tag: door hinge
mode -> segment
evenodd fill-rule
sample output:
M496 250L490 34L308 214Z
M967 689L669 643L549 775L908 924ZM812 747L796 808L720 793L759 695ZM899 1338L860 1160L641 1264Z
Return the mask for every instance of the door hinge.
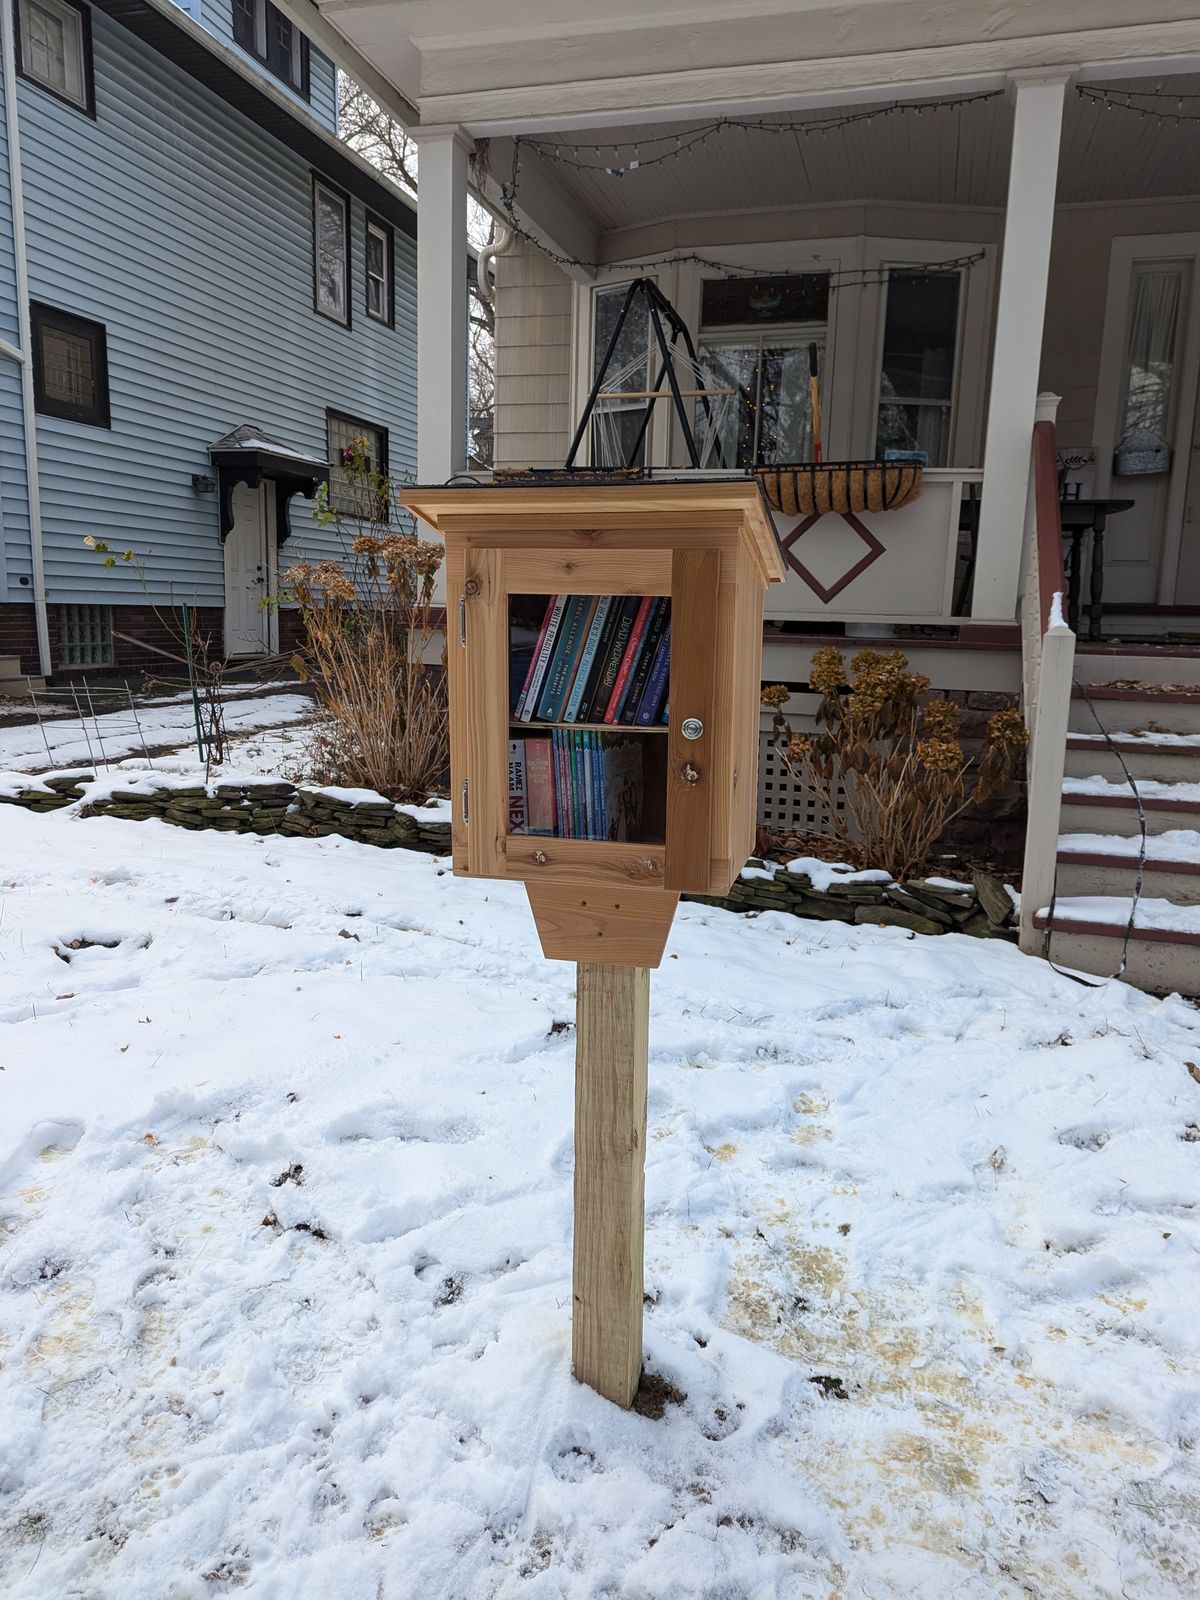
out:
M468 802L468 779L463 779L461 786L460 807L463 825L469 827Z
M466 593L459 595L458 606L458 630L460 647L466 648Z

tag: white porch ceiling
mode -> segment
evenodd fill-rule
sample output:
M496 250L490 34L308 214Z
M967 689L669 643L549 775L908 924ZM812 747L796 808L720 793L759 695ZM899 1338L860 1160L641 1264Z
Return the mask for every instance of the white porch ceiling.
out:
M673 159L641 166L616 178L603 171L583 171L523 147L522 168L537 166L569 203L604 233L689 216L799 208L843 202L902 203L935 206L1002 208L1005 202L1012 121L1012 100L1003 95L954 108L901 113L832 130L823 135L724 129ZM1058 195L1060 204L1153 199L1200 194L1200 122L1173 123L1089 102L1068 89ZM555 145L618 143L620 153L583 151L578 160L624 165L633 153L630 144L697 127L693 118L669 126L648 123L538 135ZM1200 118L1200 75L1162 79L1163 88L1187 97L1185 109ZM499 147L493 168L496 178L508 178L509 166ZM1155 84L1142 79L1103 85L1144 91ZM830 108L804 116L820 122L838 114ZM758 119L773 124L797 120L793 114ZM644 159L664 146L647 144L639 153Z
M560 116L668 115L698 107L799 106L807 97L969 79L1049 65L1098 66L1200 54L1200 17L1194 0L978 0L654 0L430 0L316 0L323 15L417 106L424 122L461 122L475 132L510 131Z

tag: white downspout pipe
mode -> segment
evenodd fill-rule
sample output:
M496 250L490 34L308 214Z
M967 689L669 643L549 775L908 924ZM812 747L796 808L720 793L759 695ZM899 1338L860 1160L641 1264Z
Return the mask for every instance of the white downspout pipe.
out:
M0 29L2 33L3 73L10 195L13 225L17 310L22 348L0 341L0 353L20 364L35 622L40 673L49 677L52 667L45 582L33 375L31 359L32 344L16 78L14 58L14 21L12 0L0 0Z

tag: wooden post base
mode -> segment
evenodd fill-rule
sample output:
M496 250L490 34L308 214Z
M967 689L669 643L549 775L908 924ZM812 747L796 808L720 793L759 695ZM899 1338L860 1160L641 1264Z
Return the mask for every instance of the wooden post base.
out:
M577 969L577 998L572 1355L575 1377L617 1404L628 1408L638 1387L642 1363L644 1207L649 995L648 969L579 962Z

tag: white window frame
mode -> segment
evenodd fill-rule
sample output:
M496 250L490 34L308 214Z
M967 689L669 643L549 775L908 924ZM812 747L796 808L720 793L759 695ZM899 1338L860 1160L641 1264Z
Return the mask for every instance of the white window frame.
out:
M43 87L59 98L90 115L92 107L87 19L79 9L63 0L20 0L19 9L20 50L22 75ZM36 68L30 29L31 13L36 10L56 19L64 26L63 81L45 75Z
M993 243L852 235L746 244L706 244L703 254L743 272L753 268L782 273L828 272L846 285L831 292L824 357L821 404L824 459L830 460L871 459L875 444L887 286L880 280L888 267L905 267L978 255L981 260L962 270L948 470L974 469L981 463L997 250ZM594 290L629 281L638 269L616 266L599 270L594 282L574 285L572 365L573 418L579 418L590 391L594 357ZM699 347L702 280L720 275L717 268L679 261L649 274L675 304ZM670 403L657 402L648 435L646 461L651 466L687 466L686 453ZM585 438L579 454L584 462L590 441Z
M393 237L390 228L368 215L366 222L366 239L364 251L365 306L367 317L390 327L393 323L392 290L393 278L393 264L392 259ZM372 238L377 238L381 241L383 252L383 272L381 278L371 272L369 243ZM373 282L380 282L382 294L382 313L371 309L371 287Z
M982 257L976 264L959 269L960 283L957 318L954 373L951 390L951 419L946 470L982 465L984 416L995 246L959 241L904 240L869 237L864 241L863 278L870 280L864 287L862 340L869 367L859 364L853 432L864 460L874 455L882 381L883 342L885 333L888 271L978 255Z
M654 273L623 267L599 270L593 282L573 284L573 326L571 391L575 398L571 422L572 435L585 406L595 377L595 363L600 353L595 348L595 291L625 286L639 276L653 279L668 298L673 298L669 271ZM668 465L670 430L662 402L655 402L645 440L644 463L647 467L662 467ZM577 460L580 465L591 464L592 430L589 426L581 442ZM656 347L652 335L647 334L648 368L653 364Z
M351 207L349 197L314 174L312 198L312 254L314 307L318 314L347 328L351 326L350 284L351 278ZM324 302L322 294L320 214L322 198L326 198L338 207L342 216L342 236L341 309Z

